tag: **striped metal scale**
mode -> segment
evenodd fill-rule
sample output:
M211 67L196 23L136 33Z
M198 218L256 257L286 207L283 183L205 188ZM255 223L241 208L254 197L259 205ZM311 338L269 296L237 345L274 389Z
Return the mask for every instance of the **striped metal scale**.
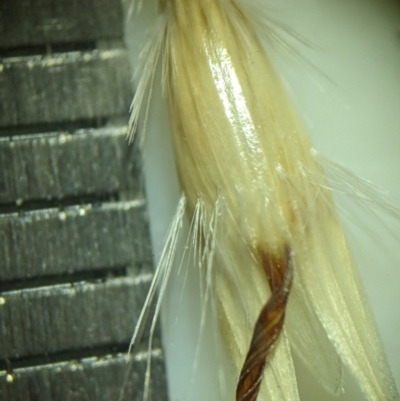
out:
M131 72L123 39L123 16L120 0L2 0L0 6L0 401L117 401L126 379L125 391L121 400L142 400L148 341L146 335L130 357L127 352L130 339L152 278L152 258L139 154L126 140L128 113L131 98ZM167 400L163 354L158 330L152 353L152 374L151 397L152 401Z

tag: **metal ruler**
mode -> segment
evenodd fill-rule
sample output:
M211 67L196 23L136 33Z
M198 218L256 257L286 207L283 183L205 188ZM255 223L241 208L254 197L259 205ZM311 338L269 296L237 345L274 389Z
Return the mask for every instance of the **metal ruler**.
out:
M140 164L140 154L126 143L128 111L131 98L130 69L123 41L123 24L120 0L2 0L0 6L0 401L60 401L117 400L126 377L124 400L141 400L146 366L147 336L131 356L127 356L128 345L152 277L151 250ZM158 333L152 353L152 400L167 400L163 356Z

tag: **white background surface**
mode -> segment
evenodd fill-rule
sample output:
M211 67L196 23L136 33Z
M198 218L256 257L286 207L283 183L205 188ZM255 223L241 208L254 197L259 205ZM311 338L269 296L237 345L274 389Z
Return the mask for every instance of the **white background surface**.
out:
M400 208L400 1L390 0L265 0L260 2L271 8L271 15L307 39L313 45L308 48L289 37L288 41L300 51L307 63L278 53L271 47L271 55L278 71L285 83L309 131L315 147L320 153L388 191L393 204ZM384 223L397 237L391 235L382 222L378 222L370 212L361 215L363 222L371 231L372 237L365 234L365 229L351 224L345 216L343 218L365 287L398 388L400 387L400 224L392 219L384 219ZM185 322L196 322L199 317L193 316L196 306L190 306L190 283L185 294L188 298L181 301L179 277L166 304L164 332L171 401L189 401L187 388L191 386L190 401L219 400L218 391L212 387L212 382L217 386L215 364L210 355L202 353L196 375L196 384L191 384L193 348L197 330L193 324L185 327ZM146 180L153 245L156 261L161 251L164 237L177 203L179 188L175 172L166 111L159 91L155 92L146 148ZM303 369L299 369L298 381L302 400L331 400ZM139 44L145 40L145 29L153 17L150 13L142 16L141 23L128 26L128 42L134 64ZM336 400L364 400L350 376L346 377L345 394ZM183 317L175 321L177 306L173 304L175 294Z

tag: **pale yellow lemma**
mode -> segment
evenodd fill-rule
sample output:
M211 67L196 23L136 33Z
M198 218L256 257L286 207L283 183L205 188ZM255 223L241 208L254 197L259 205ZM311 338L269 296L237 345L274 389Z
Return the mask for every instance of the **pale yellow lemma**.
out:
M399 399L369 315L343 235L337 223L332 201L320 166L302 125L299 121L250 25L245 13L233 1L213 0L166 0L161 4L165 19L155 43L152 64L161 55L178 169L189 215L198 213L202 232L197 237L211 238L205 256L211 263L205 263L209 277L223 339L230 355L234 377L238 375L248 347L254 323L269 294L268 284L257 261L256 250L261 247L265 252L276 254L286 245L291 249L295 278L290 298L285 329L273 355L268 361L258 400L298 399L296 382L289 345L302 357L328 391L337 393L341 387L341 362L350 367L370 400Z

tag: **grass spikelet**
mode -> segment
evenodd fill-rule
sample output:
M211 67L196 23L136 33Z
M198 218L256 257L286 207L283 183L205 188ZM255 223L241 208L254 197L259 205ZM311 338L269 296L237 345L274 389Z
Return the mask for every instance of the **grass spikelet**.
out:
M148 64L133 104L132 130L136 127L145 88L153 86L156 62L161 58L163 86L166 94L177 168L187 216L191 222L189 248L180 265L198 269L200 289L204 302L199 332L204 330L208 310L217 318L218 337L228 358L228 368L221 376L224 384L220 399L242 401L299 400L293 353L297 355L329 394L340 394L343 389L343 366L352 372L368 400L387 401L400 399L369 310L353 259L338 220L331 189L351 193L367 205L380 208L379 197L373 188L315 152L307 133L272 66L255 30L264 24L262 18L257 20L241 0L164 0L159 4L164 21L148 54ZM399 211L386 204L382 209L398 218ZM325 178L324 169L330 171L335 178L329 181ZM272 34L285 49L287 44ZM165 291L165 284L161 284L160 295Z

